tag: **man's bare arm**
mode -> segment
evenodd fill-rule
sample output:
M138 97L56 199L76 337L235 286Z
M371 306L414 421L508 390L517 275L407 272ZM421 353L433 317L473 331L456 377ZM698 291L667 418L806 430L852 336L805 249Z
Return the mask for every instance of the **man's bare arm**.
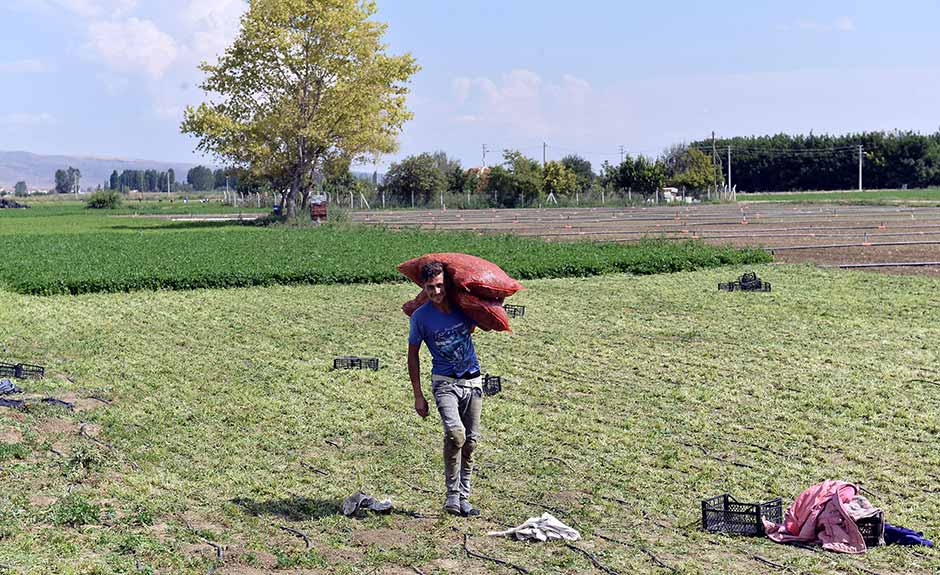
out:
M420 378L420 367L419 352L420 346L409 344L408 349L408 371L412 386L414 399L414 404L416 413L423 418L428 416L429 408L421 387Z

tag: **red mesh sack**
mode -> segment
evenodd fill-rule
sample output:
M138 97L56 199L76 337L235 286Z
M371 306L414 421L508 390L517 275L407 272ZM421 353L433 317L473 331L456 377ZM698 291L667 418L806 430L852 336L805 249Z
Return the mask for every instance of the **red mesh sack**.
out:
M485 299L501 299L512 295L524 287L519 282L509 276L496 264L475 256L459 253L432 253L404 262L397 267L399 271L418 285L422 285L420 274L422 266L435 260L443 264L449 278L459 291L463 290Z
M509 317L500 300L487 299L478 297L468 292L456 290L451 293L451 301L460 307L464 314L471 319L484 331L512 331L509 324Z
M409 318L420 307L429 300L428 296L423 289L414 299L410 300L402 305L402 310Z

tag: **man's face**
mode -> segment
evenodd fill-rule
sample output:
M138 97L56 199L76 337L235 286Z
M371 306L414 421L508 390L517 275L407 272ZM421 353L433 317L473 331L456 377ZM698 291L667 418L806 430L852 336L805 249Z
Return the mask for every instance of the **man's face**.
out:
M444 274L442 273L428 280L424 284L424 289L428 297L433 303L438 304L442 303L446 297L445 288L445 283Z

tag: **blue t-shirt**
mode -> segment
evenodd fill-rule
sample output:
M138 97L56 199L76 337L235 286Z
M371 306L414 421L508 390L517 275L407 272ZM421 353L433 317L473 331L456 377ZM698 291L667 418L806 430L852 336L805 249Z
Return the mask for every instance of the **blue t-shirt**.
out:
M420 345L422 341L426 344L432 357L432 374L451 376L458 376L479 371L479 366L471 336L471 328L476 325L458 307L451 305L451 312L446 314L437 309L431 302L427 302L416 310L411 317L410 325L409 344Z

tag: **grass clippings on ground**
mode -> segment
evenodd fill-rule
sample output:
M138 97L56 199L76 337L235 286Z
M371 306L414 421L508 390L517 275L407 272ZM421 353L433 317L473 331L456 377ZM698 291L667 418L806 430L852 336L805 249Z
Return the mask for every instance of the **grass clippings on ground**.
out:
M484 536L548 510L584 534L577 546L617 573L764 573L776 570L755 555L797 573L936 573L940 558L934 550L888 547L854 557L781 546L760 538L737 538L698 531L700 500L726 491L747 502L779 496L790 502L803 488L828 477L862 483L891 522L940 535L937 494L940 423L937 280L825 271L802 266L760 266L753 269L775 287L772 293L720 293L716 283L739 277L746 267L640 277L619 275L530 281L510 302L526 306L526 317L513 321L514 334L478 333L475 338L484 371L503 376L503 392L485 403L474 501L485 513L473 522L443 515L439 421L414 416L404 357L407 323L398 306L414 294L411 285L302 286L41 297L0 292L5 357L46 365L47 379L23 382L31 393L90 400L82 411L41 404L23 412L0 408L5 449L0 468L0 564L28 573L223 573L415 573L508 573L495 562L466 556L463 537L471 550L541 573L600 573L588 555L560 544L532 545ZM352 519L337 513L342 498L358 490L394 499L396 514ZM377 356L383 368L378 371L331 371L332 357L346 354Z

